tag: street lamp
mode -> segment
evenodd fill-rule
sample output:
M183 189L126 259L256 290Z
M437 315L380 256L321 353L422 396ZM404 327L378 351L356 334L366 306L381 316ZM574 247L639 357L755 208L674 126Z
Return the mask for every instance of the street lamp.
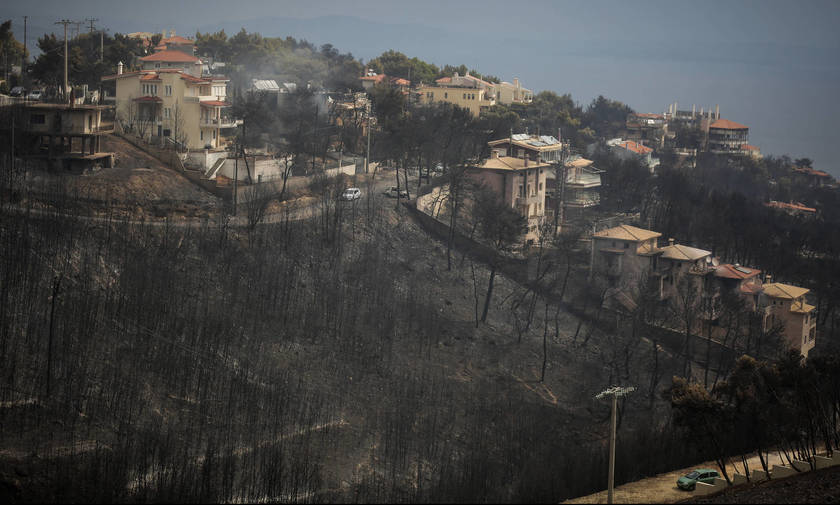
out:
M602 399L608 396L612 396L611 419L610 450L609 457L608 488L608 504L612 504L614 497L614 475L615 455L616 435L617 413L617 398L628 394L635 391L635 387L631 386L624 387L620 386L613 386L595 396L595 399Z

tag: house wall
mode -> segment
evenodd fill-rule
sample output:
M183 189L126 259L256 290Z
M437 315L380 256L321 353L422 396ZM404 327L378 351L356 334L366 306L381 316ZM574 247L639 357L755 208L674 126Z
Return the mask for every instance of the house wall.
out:
M768 328L777 322L781 322L785 338L792 349L799 349L802 355L806 357L815 344L815 323L813 312L804 314L790 311L791 307L794 303L798 305L804 301L804 297L794 300L768 297L766 303L768 303L770 317L764 322Z
M421 103L447 102L469 110L473 116L478 116L482 107L486 107L494 105L496 101L493 95L481 88L470 88L439 86L420 86L417 90L420 95Z
M638 241L601 237L593 237L592 244L592 254L590 268L591 273L609 276L615 279L614 285L628 285L639 282L643 277L645 272L650 272L654 270L656 256L642 255L638 252L655 249L657 245L656 237L642 241ZM623 249L623 253L606 252L605 249Z
M41 108L30 108L28 112L27 131L34 133L88 134L94 132L100 126L101 112L97 110L80 109L74 110L68 110ZM43 117L43 122L37 121L38 116Z
M212 149L221 146L221 129L216 125L201 124L203 120L220 118L220 111L218 107L201 107L200 100L224 100L226 96L226 86L224 82L216 83L193 83L181 78L180 74L174 73L160 73L160 81L144 82L140 80L141 74L116 79L116 116L127 120L131 110L136 115L141 104L132 103L134 98L150 95L143 92L142 84L153 84L158 87L154 96L160 97L162 101L153 105L155 109L155 122L152 126L150 135L162 134L169 129L170 137L174 137L177 123L179 137L185 136L188 149L203 149L208 143ZM167 93L168 87L171 87L171 92Z

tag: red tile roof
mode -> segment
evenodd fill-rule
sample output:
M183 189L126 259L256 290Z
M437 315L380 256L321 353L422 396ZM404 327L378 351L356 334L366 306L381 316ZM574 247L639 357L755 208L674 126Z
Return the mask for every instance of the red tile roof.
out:
M154 73L149 73L151 74L146 74L140 77L140 80L145 81L159 81L161 80L158 74Z
M639 154L644 155L649 153L653 151L653 149L636 142L628 140L617 144L618 146Z
M180 36L173 36L165 39L162 39L160 43L163 44L173 43L176 44L194 44L194 41L192 39L188 39Z
M197 57L175 50L167 50L159 52L140 58L140 61L163 62L177 62L190 63L200 61Z
M361 80L366 81L371 81L375 83L379 83L388 76L384 75L386 74L376 74L378 75L369 76L365 76L361 78Z
M451 77L443 77L435 81L440 84L450 83L452 80L452 78Z
M765 204L765 206L770 207L789 210L793 210L807 212L811 213L816 212L816 209L805 206L800 202L792 202L788 203L775 201L771 201Z
M719 119L710 125L710 128L735 130L748 129L748 127L732 121L725 119Z
M715 267L715 276L720 277L734 279L746 279L758 276L761 272L760 270L756 269L733 265L731 264L722 264Z
M820 177L830 177L830 175L826 172L806 167L794 167L794 170L797 172L809 175L812 175Z
M410 81L407 80L402 78L395 78L391 80L391 83L394 84L401 86L405 86L410 85Z
M226 102L222 101L202 101L201 100L200 105L204 106L217 107L226 107L230 106L230 104Z
M759 151L759 148L756 146L751 145L747 144L742 144L741 146L741 150L754 151Z

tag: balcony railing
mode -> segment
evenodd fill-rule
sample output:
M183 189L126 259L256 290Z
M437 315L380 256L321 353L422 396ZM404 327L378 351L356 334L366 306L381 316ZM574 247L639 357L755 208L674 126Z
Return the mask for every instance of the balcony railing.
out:
M539 204L539 203L543 203L543 198L539 195L534 195L526 197L516 197L515 204L519 206Z
M225 118L219 119L200 119L200 127L225 128L232 128L237 126L237 121L233 119Z

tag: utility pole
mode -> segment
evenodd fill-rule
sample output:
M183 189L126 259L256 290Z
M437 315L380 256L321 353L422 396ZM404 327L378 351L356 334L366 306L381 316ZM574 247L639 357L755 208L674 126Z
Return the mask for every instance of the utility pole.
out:
M615 455L617 420L617 401L618 397L627 395L636 389L632 386L626 387L614 386L596 395L594 399L601 399L607 396L611 396L611 417L610 440L609 465L608 478L608 504L614 503L614 475Z
M369 167L370 145L371 128L370 113L370 103L368 103L367 114L367 145L365 161L365 173L369 173Z
M80 33L80 26L84 23L81 21L75 21L71 23L75 26L75 34L73 38L78 38L78 37Z
M28 16L23 16L24 20L24 47L23 60L21 68L21 74L24 87L26 89L26 66L28 62L27 51L27 24Z
M65 19L54 23L55 24L62 24L64 27L64 86L62 90L62 95L66 102L68 98L67 90L68 88L68 54L67 31L67 25L73 23L73 22Z
M85 21L89 22L89 33L92 34L93 34L94 30L94 22L98 21L98 18L86 18Z

